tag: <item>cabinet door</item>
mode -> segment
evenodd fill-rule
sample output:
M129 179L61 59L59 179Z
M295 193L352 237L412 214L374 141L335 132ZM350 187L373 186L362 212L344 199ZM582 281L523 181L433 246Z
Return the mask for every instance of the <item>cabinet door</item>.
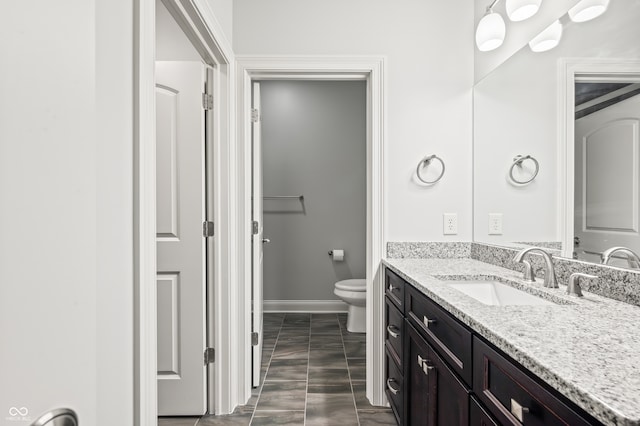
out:
M469 394L466 388L450 369L442 359L411 325L406 324L409 339L408 358L405 368L405 377L407 377L408 403L407 410L408 424L412 426L468 426Z

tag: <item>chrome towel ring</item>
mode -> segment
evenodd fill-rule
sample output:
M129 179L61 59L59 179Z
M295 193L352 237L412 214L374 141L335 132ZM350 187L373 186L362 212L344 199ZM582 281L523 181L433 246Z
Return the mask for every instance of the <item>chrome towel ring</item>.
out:
M445 164L441 158L434 154L426 157L419 162L416 169L416 173L419 180L426 184L433 184L441 180L445 172ZM421 170L429 165L433 160L437 160L441 163L442 169L439 175L436 179L432 181L428 181L424 179L421 175Z
M533 181L536 177L539 171L539 162L535 158L530 155L522 156L523 155L518 155L513 159L513 163L509 170L509 176L512 181L517 184L522 185L527 184ZM522 163L526 160L531 160L535 166L535 170L533 174L530 179L524 181L520 181L515 178L513 174L514 169L515 165L522 169Z

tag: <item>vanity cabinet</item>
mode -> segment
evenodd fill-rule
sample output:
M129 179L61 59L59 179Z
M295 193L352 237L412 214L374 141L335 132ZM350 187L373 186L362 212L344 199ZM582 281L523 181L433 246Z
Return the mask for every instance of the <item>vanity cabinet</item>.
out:
M404 424L406 401L405 397L404 362L405 329L404 320L404 295L405 281L391 270L385 269L385 350L386 358L385 365L386 387L385 392L394 414L399 425Z
M469 419L469 390L456 376L446 363L413 326L407 323L406 329L409 342L407 351L409 356L405 367L407 408L405 424L424 426L446 425L451 426L467 426Z
M600 425L601 423L579 408L489 343L391 270L385 269L386 328L385 333L387 396L399 425L422 426L564 425Z

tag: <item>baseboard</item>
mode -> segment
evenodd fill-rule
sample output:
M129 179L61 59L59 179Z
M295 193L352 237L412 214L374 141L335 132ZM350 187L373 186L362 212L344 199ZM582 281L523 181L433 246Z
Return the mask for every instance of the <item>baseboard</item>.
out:
M347 312L348 306L345 302L338 300L263 300L263 310L268 313L283 312L325 313L336 313Z

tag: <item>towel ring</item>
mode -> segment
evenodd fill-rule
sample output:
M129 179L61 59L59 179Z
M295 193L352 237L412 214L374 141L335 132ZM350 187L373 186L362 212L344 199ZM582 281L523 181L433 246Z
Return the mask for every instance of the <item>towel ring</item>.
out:
M426 184L433 184L441 180L444 174L445 170L445 165L442 159L436 155L431 155L426 157L417 164L416 173L419 180ZM434 181L429 181L425 180L421 175L421 169L429 165L434 159L440 162L442 166L442 170L438 177Z
M530 155L523 156L518 154L513 160L514 161L509 170L509 174L510 178L514 183L522 185L527 184L533 181L536 177L539 171L539 162L535 158ZM529 180L524 181L520 181L515 178L513 174L514 167L517 166L521 168L522 164L525 160L532 160L535 165L535 170L533 174Z

